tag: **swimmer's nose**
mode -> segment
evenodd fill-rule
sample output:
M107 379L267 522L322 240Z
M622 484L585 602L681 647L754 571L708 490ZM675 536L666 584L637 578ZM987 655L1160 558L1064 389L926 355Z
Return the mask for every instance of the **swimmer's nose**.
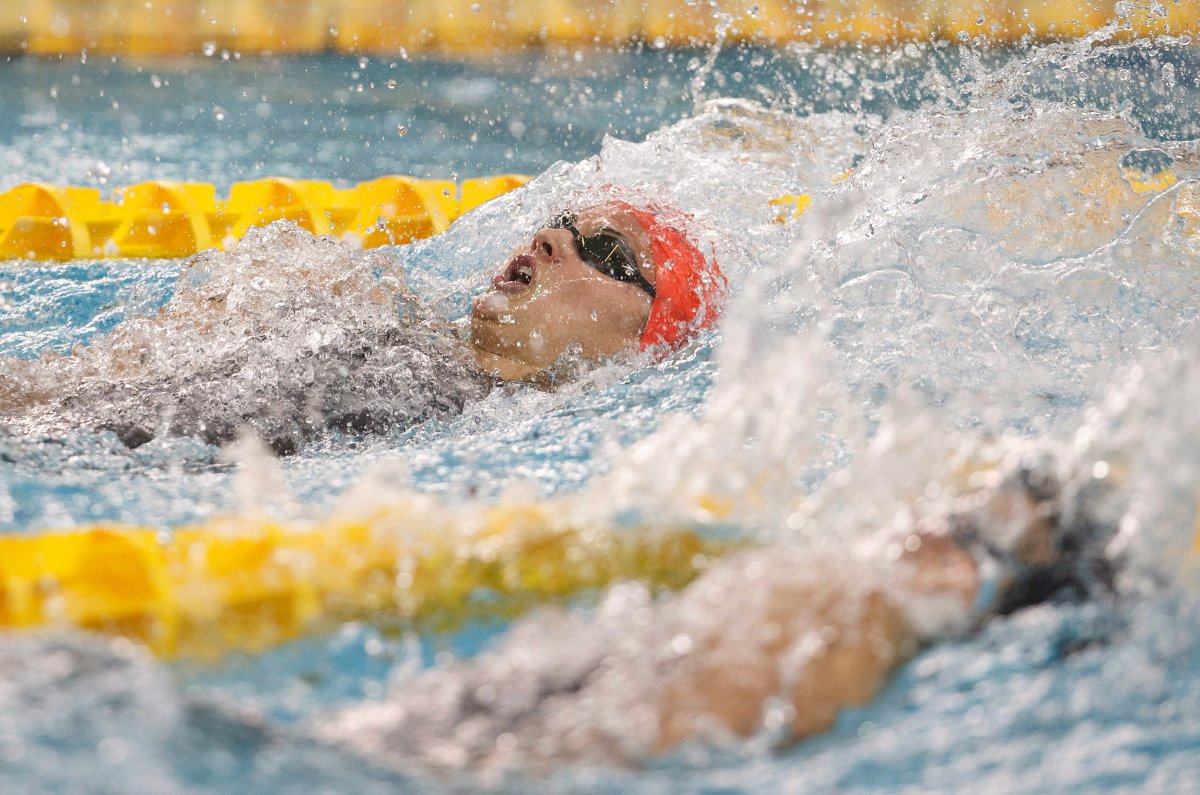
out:
M544 228L535 233L531 246L531 252L537 257L552 261L559 260L570 250L573 243L573 238L569 230L553 228Z

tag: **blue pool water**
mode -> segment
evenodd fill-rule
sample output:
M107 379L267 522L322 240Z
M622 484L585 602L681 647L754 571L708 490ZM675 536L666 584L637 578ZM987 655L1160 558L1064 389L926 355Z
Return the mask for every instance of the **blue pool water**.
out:
M368 285L398 263L424 306L455 321L504 255L556 209L600 194L597 185L633 185L695 213L730 278L735 296L721 328L667 361L614 363L554 393L513 386L467 402L464 411L368 435L322 432L266 472L193 438L159 439L130 451L111 433L15 423L0 434L0 531L15 534L106 519L167 528L229 511L263 508L285 517L323 516L397 492L434 494L444 505L570 497L574 511L618 525L678 525L792 547L853 542L954 476L954 463L988 440L1038 446L1086 471L1112 471L1127 563L1117 597L1083 605L1043 605L926 649L870 705L846 712L832 732L788 748L767 728L750 742L696 745L632 769L564 761L550 769L430 774L428 758L373 763L315 742L308 727L336 707L383 699L409 675L514 639L507 623L397 638L359 623L258 656L209 665L153 662L125 647L72 636L0 637L0 787L5 791L167 792L472 790L646 792L1186 792L1200 790L1200 609L1193 543L1200 469L1198 297L1200 246L1200 55L1189 42L1114 44L1101 41L979 54L944 46L897 50L655 51L515 56L486 64L324 58L133 63L18 60L0 64L0 189L32 179L107 187L153 178L230 182L275 174L353 182L392 172L449 178L514 171L540 175L533 183L466 216L445 235L372 258L275 227L185 273L181 262L0 263L0 378L32 378L39 354L92 344L101 376L116 371L122 349L104 347L132 320L219 284L243 303L221 317L231 328L270 331L252 351L232 337L200 342L150 329L131 337L164 367L212 383L211 362L248 354L266 373L315 329L270 310L306 293L271 269ZM327 335L372 322L350 298L306 307ZM810 191L814 209L799 223L776 225L769 198ZM1135 192L1133 169L1172 171L1171 187ZM549 644L526 650L547 667L569 652ZM732 506L719 522L696 507L714 497ZM246 404L271 392L225 395Z

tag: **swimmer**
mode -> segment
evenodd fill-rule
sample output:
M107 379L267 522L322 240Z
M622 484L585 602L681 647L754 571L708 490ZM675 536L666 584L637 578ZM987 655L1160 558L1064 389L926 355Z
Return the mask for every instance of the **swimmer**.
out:
M112 431L131 449L162 436L196 436L211 444L226 443L249 429L283 455L328 428L357 433L379 432L457 413L504 381L526 381L550 388L597 364L644 352L658 358L686 344L718 318L728 285L719 266L687 236L688 215L649 203L614 199L556 215L533 233L492 276L490 288L473 302L466 341L407 288L401 268L382 254L358 252L335 240L314 238L293 227L278 225L253 232L230 252L208 251L187 262L171 300L153 316L128 318L104 336L66 356L0 361L0 414L10 428L26 435L63 435L80 428Z
M727 284L714 259L705 256L680 228L680 214L614 201L557 217L535 233L531 242L517 250L494 278L492 289L475 300L471 314L471 344L480 369L507 381L552 376L565 360L598 363L622 355L653 348L660 351L678 348L718 319Z
M656 602L640 585L619 586L590 614L547 611L519 622L499 648L472 661L421 673L399 684L386 699L350 708L321 723L317 736L377 763L408 769L417 763L436 768L528 767L565 758L604 763L632 764L690 742L744 740L767 733L777 743L791 742L829 729L843 708L868 702L897 667L934 639L976 628L989 619L1044 600L1100 594L1112 588L1114 525L1098 516L1104 487L1065 483L1044 462L1018 466L997 485L960 499L945 513L898 521L851 554L776 547L756 549L721 561L677 596Z

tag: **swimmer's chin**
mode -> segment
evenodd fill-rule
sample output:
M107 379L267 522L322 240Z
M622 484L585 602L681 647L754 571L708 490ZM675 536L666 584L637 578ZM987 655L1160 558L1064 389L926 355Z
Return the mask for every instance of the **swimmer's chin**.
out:
M472 345L477 367L483 373L507 381L517 381L536 380L545 368L503 356L484 349L476 345Z
M585 358L577 345L570 348L549 365L543 364L536 365L489 351L472 343L472 350L475 356L477 367L482 373L508 382L524 382L542 389L553 390L566 384L578 381L588 373L602 366L631 361L636 354L636 349L619 352L612 357L596 360Z

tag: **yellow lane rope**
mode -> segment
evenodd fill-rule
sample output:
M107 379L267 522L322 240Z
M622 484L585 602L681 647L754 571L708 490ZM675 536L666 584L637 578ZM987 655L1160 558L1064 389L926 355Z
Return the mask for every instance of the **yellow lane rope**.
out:
M63 260L86 258L168 258L189 256L203 250L230 246L251 228L286 218L317 235L333 235L368 248L402 244L440 233L464 213L529 181L529 176L506 174L451 182L389 175L342 190L327 182L276 177L232 184L229 200L218 200L213 184L152 181L115 189L107 202L95 188L57 186L45 183L25 183L0 194L0 259ZM1162 192L1177 181L1171 169L1152 174L1126 167L1121 175L1135 193ZM808 194L786 194L769 200L779 223L798 219L812 202Z
M508 174L454 182L397 176L382 177L347 189L337 189L327 182L276 177L233 184L229 200L218 201L213 184L152 181L115 189L107 202L101 199L98 189L26 182L0 194L0 259L59 260L106 258L169 258L190 256L200 251L231 246L251 228L286 219L317 235L333 235L368 248L403 244L440 233L461 215L493 198L523 185L530 177ZM771 200L778 223L798 219L812 202L807 194L788 194Z
M560 521L548 506L534 504L454 511L421 497L406 505L379 510L367 516L300 525L243 517L223 518L165 533L132 526L106 525L27 536L0 536L0 628L68 626L126 637L142 643L163 656L210 659L231 651L257 651L343 621L366 620L390 625L445 629L469 619L511 617L538 603L561 601L620 580L639 580L656 589L677 589L688 583L715 557L730 549L732 542L706 539L690 530L585 528Z
M0 259L163 258L187 256L210 248L230 245L254 227L285 218L316 234L331 234L370 247L405 243L444 231L452 221L480 204L527 182L529 177L507 174L461 181L423 180L401 176L386 176L342 190L327 182L276 177L233 184L229 200L219 201L213 184L151 181L114 190L106 202L95 188L56 186L44 183L24 183L0 194Z
M81 52L139 57L191 54L225 58L257 53L285 54L334 52L379 54L393 58L410 52L435 51L477 56L532 46L556 45L573 47L646 41L658 45L697 46L718 41L779 45L795 42L875 44L982 36L994 42L1012 42L1028 37L1053 40L1083 36L1118 18L1122 25L1119 37L1194 34L1200 27L1200 0L1123 4L1115 0L959 0L908 2L868 0L813 0L801 4L776 0L723 0L718 4L680 0L413 0L289 0L285 13L280 13L278 0L27 0L0 14L0 55L80 56Z

